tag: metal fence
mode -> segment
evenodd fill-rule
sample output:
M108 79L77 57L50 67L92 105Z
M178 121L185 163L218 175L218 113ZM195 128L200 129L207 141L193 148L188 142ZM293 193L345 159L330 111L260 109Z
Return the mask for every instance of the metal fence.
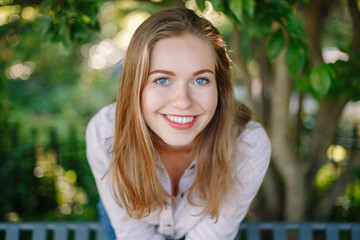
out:
M360 240L360 223L328 223L312 222L296 223L279 222L275 223L243 223L241 224L239 233L236 240L273 240L320 240Z
M22 223L0 223L0 240L21 240L23 239L40 240L106 240L107 239L104 231L102 227L99 222L33 222L26 222Z
M320 239L325 240L360 240L360 223L326 223L312 222L296 223L278 222L276 223L242 223L236 240L315 240ZM26 222L22 223L0 223L0 240L106 240L105 232L99 222Z

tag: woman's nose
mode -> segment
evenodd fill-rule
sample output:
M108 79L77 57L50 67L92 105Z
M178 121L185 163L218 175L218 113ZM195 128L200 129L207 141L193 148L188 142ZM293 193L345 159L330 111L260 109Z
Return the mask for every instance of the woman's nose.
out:
M188 84L179 84L176 88L174 93L172 105L173 105L173 107L181 109L186 109L190 107L191 103L191 99L189 86L186 85Z

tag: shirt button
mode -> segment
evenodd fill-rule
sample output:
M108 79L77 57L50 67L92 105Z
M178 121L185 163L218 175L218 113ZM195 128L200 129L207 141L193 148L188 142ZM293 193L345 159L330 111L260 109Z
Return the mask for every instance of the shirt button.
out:
M192 165L190 168L191 170L195 168L195 165Z
M182 199L184 197L184 193L181 193L180 197L181 196Z
M170 224L165 225L168 227L169 227L173 226Z

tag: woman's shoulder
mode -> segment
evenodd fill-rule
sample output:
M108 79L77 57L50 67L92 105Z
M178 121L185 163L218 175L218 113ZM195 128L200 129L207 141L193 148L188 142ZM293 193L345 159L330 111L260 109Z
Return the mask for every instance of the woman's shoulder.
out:
M239 150L243 150L246 149L249 151L255 151L259 150L270 151L271 147L270 141L268 135L266 131L261 123L257 121L251 120L246 124L244 129L243 130L239 135L237 138L237 146Z
M86 151L87 159L89 163L95 177L101 179L107 172L111 157L113 146L114 127L116 106L114 103L104 107L100 110L92 117L87 126L86 131Z
M265 174L270 162L271 152L271 144L268 136L263 126L259 122L253 121L249 121L242 132L237 139L237 151L235 159L235 163L237 167L238 175L242 180L242 183L248 182L250 185L250 182L256 182L256 180L262 179Z
M90 120L87 126L88 131L89 130L91 129L96 130L98 137L103 139L104 138L112 137L114 135L115 119L116 103L114 102L100 109Z
M109 154L112 150L113 140L115 129L115 121L116 103L112 103L104 107L97 112L90 120L87 126L86 133L86 141L88 146L95 146L96 148L100 148Z

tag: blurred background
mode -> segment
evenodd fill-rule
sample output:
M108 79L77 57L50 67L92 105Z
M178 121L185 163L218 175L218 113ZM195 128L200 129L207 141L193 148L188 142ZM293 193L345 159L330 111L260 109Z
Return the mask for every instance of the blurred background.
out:
M211 21L220 31L227 43L231 58L237 99L247 104L264 123L272 140L273 150L272 163L263 185L246 219L251 221L360 221L360 83L360 0L354 0L177 0L112 0L0 0L0 221L97 220L96 204L99 196L85 155L85 129L88 121L101 107L115 100L121 71L121 62L133 32L151 14L167 6L181 6L194 10Z

